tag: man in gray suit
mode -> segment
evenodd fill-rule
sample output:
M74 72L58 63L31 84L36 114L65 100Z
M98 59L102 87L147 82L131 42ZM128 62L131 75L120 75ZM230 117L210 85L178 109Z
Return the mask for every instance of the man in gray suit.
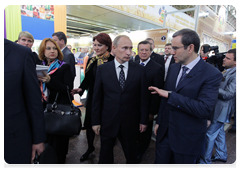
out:
M83 58L89 54L88 51L89 53L89 48L87 47L85 47L83 51L79 56L78 58Z
M209 164L212 162L217 161L226 162L227 160L227 149L226 144L224 127L224 123L229 123L231 115L235 109L236 103L236 49L231 49L226 53L226 57L223 60L223 64L222 66L226 68L223 72L223 79L220 86L218 95L218 99L213 113L212 115L213 117L211 123L211 124L208 128L206 136L206 150L204 156L201 157L200 162L202 164ZM214 156L211 160L213 148L215 145L216 152Z

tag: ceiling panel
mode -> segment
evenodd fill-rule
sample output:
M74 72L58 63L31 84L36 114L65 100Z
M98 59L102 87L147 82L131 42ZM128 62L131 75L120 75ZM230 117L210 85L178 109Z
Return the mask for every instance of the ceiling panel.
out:
M77 36L78 35L88 35L85 33L81 33L77 32L76 31L76 28L73 29L72 27L77 27L80 31L82 27L84 30L81 31L88 32L96 35L96 31L101 32L113 32L116 30L120 31L118 32L122 32L125 30L135 31L136 30L142 30L157 29L162 28L158 25L153 24L122 14L116 12L99 6L93 5L67 5L67 25L68 29L67 32L72 34L75 30Z

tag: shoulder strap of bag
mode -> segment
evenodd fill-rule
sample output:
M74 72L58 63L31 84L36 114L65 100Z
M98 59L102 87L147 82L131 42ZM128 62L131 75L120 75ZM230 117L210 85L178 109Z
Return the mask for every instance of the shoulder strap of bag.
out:
M69 87L67 86L66 85L67 89L67 92L70 104L71 110L69 111L74 112L74 107L70 97L69 91ZM60 92L57 92L54 103L52 105L52 110L56 109L57 107L57 101L59 93Z

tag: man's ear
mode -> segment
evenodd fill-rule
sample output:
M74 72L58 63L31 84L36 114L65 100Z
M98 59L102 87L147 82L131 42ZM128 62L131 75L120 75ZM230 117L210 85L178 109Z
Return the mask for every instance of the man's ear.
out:
M237 60L235 61L234 61L236 66L238 66L238 60Z
M194 44L190 44L188 47L189 49L189 53L195 52L194 51Z
M63 39L60 41L63 45L66 45Z

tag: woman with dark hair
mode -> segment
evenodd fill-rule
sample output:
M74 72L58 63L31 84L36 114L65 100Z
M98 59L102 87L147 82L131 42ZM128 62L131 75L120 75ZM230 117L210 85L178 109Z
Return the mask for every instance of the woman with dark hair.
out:
M112 46L112 41L109 35L105 33L101 33L99 34L93 38L93 49L96 53L96 57L89 58L86 69L85 73L85 77L81 84L79 88L75 89L73 89L71 94L79 94L80 96L85 92L83 91L88 90L87 99L85 105L86 109L86 113L85 117L84 126L86 128L86 132L88 144L88 150L84 153L80 159L80 161L84 161L88 159L88 156L96 149L93 145L95 134L93 130L92 129L91 120L92 102L94 85L96 74L97 68L98 66L103 64L106 62L112 61L115 58L110 54Z
M45 76L38 76L38 78L41 82L41 89L43 97L50 104L54 103L55 98L58 92L58 104L70 104L69 98L67 92L67 88L70 92L73 87L73 76L71 72L70 65L65 63L63 60L63 55L58 45L53 39L49 38L45 38L41 43L39 49L39 58L43 61L43 65L49 66L48 69L48 74L45 74ZM68 152L69 136L63 135L47 134L47 143L52 146L56 153L58 158L58 163L65 163L66 156Z

